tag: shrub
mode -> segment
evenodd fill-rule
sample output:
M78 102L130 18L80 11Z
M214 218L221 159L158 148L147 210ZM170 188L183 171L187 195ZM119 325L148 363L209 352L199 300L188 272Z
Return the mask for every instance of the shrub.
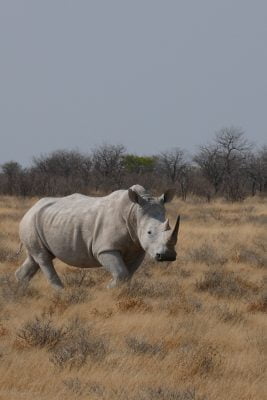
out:
M205 400L206 398L201 396L197 396L195 389L177 390L172 390L165 387L160 387L158 388L150 388L142 390L138 395L138 400Z
M50 349L54 347L62 338L65 334L64 329L55 327L50 319L43 315L40 317L36 317L32 320L25 322L21 328L17 331L16 336L15 345L22 348L29 347L46 347Z
M207 264L208 265L217 265L215 264L223 265L227 260L225 257L217 253L213 246L207 244L203 244L199 247L193 249L189 251L189 255L190 259L194 262L198 262Z
M5 302L15 301L15 302L19 301L23 298L37 297L38 293L36 289L31 286L29 286L27 282L16 282L14 277L11 277L11 276L7 274L0 278L0 295L4 298Z
M180 291L182 292L178 293L176 297L172 300L167 301L166 303L162 305L162 309L166 310L169 314L170 315L175 316L181 313L182 312L188 313L200 311L202 309L202 305L200 301L198 299L191 297L187 297L184 292Z
M267 290L266 290L260 295L259 295L257 299L250 303L248 307L248 311L255 312L267 312Z
M77 377L75 378L70 378L63 380L63 384L65 385L66 389L77 396L86 395L95 395L102 398L103 394L104 394L105 390L104 386L98 383L94 382L81 382Z
M148 305L141 297L127 296L127 295L122 298L116 303L118 310L123 312L130 311L139 311L143 312L150 311L152 310L152 306Z
M179 363L182 368L184 377L187 377L197 375L202 375L202 376L217 372L221 364L222 359L220 354L217 348L213 344L207 343L192 343L191 345L187 345L185 349L181 348L179 356Z
M86 301L88 297L88 290L82 287L73 287L71 288L66 288L62 291L54 293L51 298L50 301L51 303L48 309L51 314L55 312L56 311L60 312L64 312L70 305L73 305L82 303Z
M242 313L236 309L231 310L229 306L225 305L219 305L215 307L215 311L219 320L220 320L227 323L238 323L244 321L244 317Z
M146 297L153 298L161 297L168 298L173 290L175 285L169 283L161 282L153 282L148 280L134 279L130 285L122 287L118 294L118 298L122 297L127 296L138 298ZM176 291L178 287L178 283L175 287Z
M79 368L86 362L88 357L94 361L100 361L106 356L106 346L102 339L93 337L90 333L88 327L83 325L82 321L77 318L71 321L70 325L66 327L66 333L63 338L53 350L50 360L53 364L61 368L66 367L70 369L74 368Z
M5 247L0 247L0 262L5 262L9 260L10 251Z
M79 378L70 378L63 380L63 383L67 389L71 392L76 395L82 395L83 393L83 386Z
M148 342L143 339L133 337L130 337L126 338L126 343L129 349L134 353L138 354L142 354L155 355L163 352L163 348L161 343L157 344L152 344Z
M255 251L250 249L246 249L241 247L240 249L236 251L234 258L235 262L240 263L246 263L250 265L252 265L259 268L266 268L267 264L267 259L265 255L262 255Z
M207 291L211 294L220 297L242 297L254 293L258 290L258 287L237 277L234 273L222 270L215 270L211 271L204 272L204 277L196 282L196 286L198 290L203 291Z

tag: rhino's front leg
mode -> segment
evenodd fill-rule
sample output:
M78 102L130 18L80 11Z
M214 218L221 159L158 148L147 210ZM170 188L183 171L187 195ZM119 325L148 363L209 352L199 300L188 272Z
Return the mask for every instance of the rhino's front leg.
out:
M108 252L104 252L100 254L99 253L98 259L102 266L111 273L113 277L112 281L108 284L107 288L113 288L126 281L130 278L130 274L126 267L121 255L118 251L112 251Z
M139 254L132 260L127 263L127 267L129 271L130 277L131 278L135 272L139 267L142 263L144 259L145 255L145 253L144 251Z

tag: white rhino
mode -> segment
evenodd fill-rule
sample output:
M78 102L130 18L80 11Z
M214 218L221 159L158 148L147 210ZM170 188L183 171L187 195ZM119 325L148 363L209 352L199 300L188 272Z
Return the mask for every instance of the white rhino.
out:
M118 190L105 197L90 197L79 194L58 198L44 198L38 201L24 216L20 224L20 238L27 251L28 256L22 265L16 272L16 278L20 281L29 281L40 268L50 283L57 289L64 287L54 268L52 260L57 258L70 265L82 268L90 268L102 266L111 272L113 278L108 287L113 287L123 281L130 279L133 274L142 262L146 252L157 261L174 261L176 257L175 245L176 245L180 216L172 230L167 219L166 221L164 203L171 201L174 195L174 191L170 189L159 197L151 197L142 186L136 185L127 190Z

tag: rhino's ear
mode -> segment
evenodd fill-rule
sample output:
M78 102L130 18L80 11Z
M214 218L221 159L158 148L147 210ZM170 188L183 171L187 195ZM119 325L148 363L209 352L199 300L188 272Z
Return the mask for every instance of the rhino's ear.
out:
M131 201L140 205L142 205L144 202L143 198L135 191L130 188L128 190L128 195Z
M172 201L173 198L176 192L177 191L173 188L172 188L170 189L169 189L163 194L159 197L159 199L162 204L167 203L171 201Z

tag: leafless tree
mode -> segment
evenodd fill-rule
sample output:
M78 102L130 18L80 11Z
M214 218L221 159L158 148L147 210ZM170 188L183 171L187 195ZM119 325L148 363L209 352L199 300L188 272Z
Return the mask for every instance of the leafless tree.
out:
M178 194L185 200L189 192L204 197L209 201L214 194L221 195L233 201L240 200L249 195L267 192L267 146L255 152L252 145L248 142L240 128L231 127L221 129L214 137L213 142L200 146L199 150L193 159L195 163L191 162L185 152L179 148L174 148L154 156L127 154L124 145L104 144L96 148L89 154L83 154L77 151L60 150L34 158L31 167L25 168L15 161L11 161L2 165L0 169L0 194L30 196L53 196L66 195L76 192L87 194L105 194L111 191L138 183L155 193L161 191L170 186L174 186Z
M18 162L14 161L10 161L5 163L1 166L1 168L3 176L4 185L3 192L6 194L12 195L15 194L20 194L20 179L23 172L23 170L21 166Z
M123 145L119 145L103 144L93 150L92 155L92 163L95 176L95 183L96 189L102 187L104 190L117 189L121 187L124 172L123 157L126 151L125 147Z
M248 153L246 160L246 172L249 180L251 184L251 194L253 197L258 189L259 193L263 192L267 184L267 145L259 151L255 153L252 152Z
M223 164L218 145L210 144L211 145L201 146L199 151L194 158L194 160L198 165L202 171L203 175L213 187L216 195L218 193L223 180L224 170Z
M57 150L48 155L42 155L33 159L33 165L31 169L31 175L38 188L38 193L45 194L41 192L49 193L51 195L65 195L76 191L85 192L90 184L90 178L92 163L90 156L82 154L77 151Z
M189 173L190 169L188 161L187 163L185 152L179 148L176 148L163 152L162 152L157 156L158 162L158 169L160 173L167 177L168 182L174 186L178 186L180 190L183 199L185 200L187 195L188 188L189 182Z
M178 148L176 148L163 152L159 153L158 160L159 168L167 177L169 181L173 184L177 181L180 175L181 171L185 168L186 164L184 151Z
M241 128L232 126L228 128L226 127L221 129L216 135L215 143L218 147L219 154L222 161L223 169L223 189L230 200L241 200L245 194L245 180L246 176L245 171L245 162L248 152L252 150L253 146L244 136L244 133Z

